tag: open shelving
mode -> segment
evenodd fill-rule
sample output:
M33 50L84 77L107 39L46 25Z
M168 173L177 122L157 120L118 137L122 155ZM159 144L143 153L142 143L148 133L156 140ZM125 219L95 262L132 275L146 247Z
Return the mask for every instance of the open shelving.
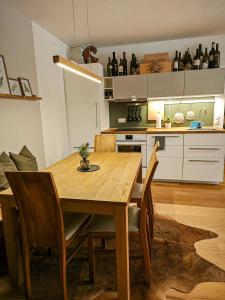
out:
M0 92L0 99L11 99L22 100L35 101L40 100L43 98L36 96L20 96L8 94L1 94Z

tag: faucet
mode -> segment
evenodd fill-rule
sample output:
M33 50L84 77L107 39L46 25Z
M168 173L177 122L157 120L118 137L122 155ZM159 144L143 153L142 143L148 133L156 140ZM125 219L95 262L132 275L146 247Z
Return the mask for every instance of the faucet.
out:
M205 120L205 117L207 113L207 111L206 107L201 107L200 111L199 112L199 119L201 122L202 112L203 110L204 112L204 113L202 121L204 124Z

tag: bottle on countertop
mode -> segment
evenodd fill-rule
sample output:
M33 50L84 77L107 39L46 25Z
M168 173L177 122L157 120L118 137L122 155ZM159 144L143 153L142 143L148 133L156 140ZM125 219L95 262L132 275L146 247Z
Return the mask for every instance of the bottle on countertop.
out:
M112 76L118 76L118 64L115 54L115 52L113 52L113 58L111 62L112 66Z
M126 52L123 52L123 58L122 62L123 68L123 75L127 75L128 74L127 71L127 65Z
M107 75L108 77L112 77L112 66L111 59L109 56L108 60L107 69Z
M118 74L119 76L123 76L124 74L123 66L122 61L122 59L120 59L120 62L118 70Z
M202 48L202 44L199 44L199 48L198 51L200 59L200 70L202 68L203 54Z
M207 48L205 48L205 52L203 58L202 65L202 69L208 69L209 63L209 57Z
M137 62L135 54L132 54L132 59L130 63L130 75L135 75L136 73L136 64Z
M215 48L215 42L212 42L212 47L209 53L209 68L213 68L214 66L214 62Z
M199 49L196 49L196 54L194 58L193 69L196 70L200 69L200 60Z
M181 55L181 52L179 52L179 56L178 67L178 71L182 71L183 69L183 63Z
M214 60L213 67L215 68L219 68L220 66L220 56L219 45L217 42L216 46L216 50L214 56Z
M178 71L179 69L179 64L178 51L176 51L176 53L173 63L173 71Z

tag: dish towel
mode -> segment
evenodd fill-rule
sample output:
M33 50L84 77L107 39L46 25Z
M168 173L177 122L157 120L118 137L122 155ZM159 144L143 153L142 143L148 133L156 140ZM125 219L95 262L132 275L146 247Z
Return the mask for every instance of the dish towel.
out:
M166 149L165 148L165 136L155 136L155 144L158 140L159 144L159 146L158 151Z

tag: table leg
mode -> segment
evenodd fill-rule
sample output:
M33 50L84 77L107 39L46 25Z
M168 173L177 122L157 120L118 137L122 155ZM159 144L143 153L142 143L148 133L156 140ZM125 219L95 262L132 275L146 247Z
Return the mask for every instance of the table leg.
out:
M8 268L11 286L16 288L22 285L23 281L22 254L21 256L20 238L19 240L20 232L18 222L18 218L16 208L10 207L5 200L1 205L2 214L3 222L4 238L6 247L6 251L8 264Z
M137 181L139 183L143 183L142 174L142 164L141 164L138 172Z
M129 265L129 261L128 226L128 206L115 206L115 216L116 238L116 251L117 273L117 278L118 300L130 300L130 284Z

